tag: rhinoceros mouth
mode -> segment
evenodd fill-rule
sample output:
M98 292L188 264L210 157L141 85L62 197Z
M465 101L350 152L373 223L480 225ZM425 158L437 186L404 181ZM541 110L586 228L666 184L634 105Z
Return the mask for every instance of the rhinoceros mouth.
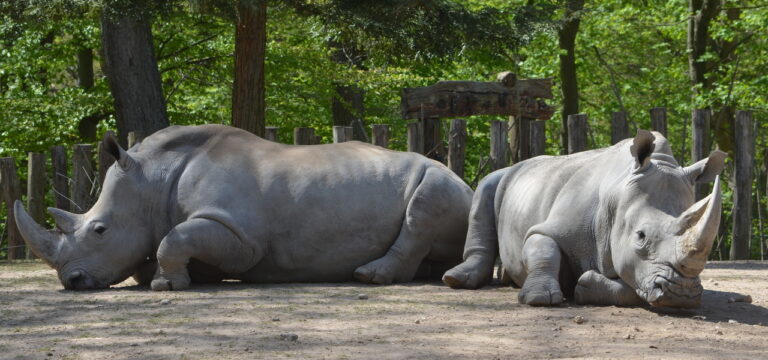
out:
M108 285L96 280L97 279L87 272L81 269L76 269L63 273L60 279L62 284L66 290L90 290L105 289L109 287Z
M650 276L644 287L637 290L638 295L640 296L653 306L660 307L699 308L703 291L699 277L685 277L669 266L665 266L664 271Z

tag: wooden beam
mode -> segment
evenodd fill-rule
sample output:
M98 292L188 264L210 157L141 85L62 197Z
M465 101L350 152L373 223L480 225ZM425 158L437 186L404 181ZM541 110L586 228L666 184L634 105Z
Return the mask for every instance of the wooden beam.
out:
M406 88L402 89L401 108L401 113L404 119L419 119L433 117L457 117L475 115L512 115L535 119L548 119L553 115L554 109L545 103L542 99L552 99L552 83L550 79L515 80L513 87L504 86L505 82L510 83L509 76L497 82L453 81L443 81L431 86L416 88Z

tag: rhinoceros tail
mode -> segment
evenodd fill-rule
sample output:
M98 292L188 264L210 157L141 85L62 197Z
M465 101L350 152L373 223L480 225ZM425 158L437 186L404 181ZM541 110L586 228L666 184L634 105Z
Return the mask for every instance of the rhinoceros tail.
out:
M494 200L498 186L507 169L501 169L485 177L480 183L474 195L469 217L469 224L463 256L464 261L444 274L443 282L453 288L477 289L487 284L492 280L495 261L498 254L498 243Z

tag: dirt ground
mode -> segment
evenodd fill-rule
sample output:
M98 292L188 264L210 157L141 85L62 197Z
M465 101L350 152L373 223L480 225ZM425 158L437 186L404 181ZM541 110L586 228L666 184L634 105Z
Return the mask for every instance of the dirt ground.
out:
M270 359L293 358L342 359L469 358L476 359L563 358L711 358L768 359L768 262L732 263L710 263L702 276L705 292L701 309L690 311L664 311L652 308L587 307L568 304L553 308L539 308L517 304L517 288L491 286L475 291L450 289L439 283L418 283L390 286L371 286L354 283L269 285L231 283L195 286L184 292L160 293L136 286L132 279L104 291L75 292L62 290L54 271L37 262L1 262L0 267L0 359ZM750 294L753 303L728 301ZM584 318L580 324L573 319Z

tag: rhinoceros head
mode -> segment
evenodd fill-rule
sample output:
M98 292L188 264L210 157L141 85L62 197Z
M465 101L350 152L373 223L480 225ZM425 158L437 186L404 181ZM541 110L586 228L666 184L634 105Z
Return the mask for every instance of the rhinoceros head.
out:
M47 230L36 223L27 213L19 201L15 202L15 218L22 236L31 250L52 267L57 270L59 278L65 288L78 290L104 288L124 280L133 274L151 252L150 232L147 226L147 208L142 205L140 188L143 176L139 164L108 135L104 140L105 147L117 160L106 175L103 188L98 200L90 210L83 214L76 214L53 208L48 209L57 225L54 230Z
M629 173L610 193L616 202L614 221L610 232L611 256L614 268L621 279L634 288L639 296L654 306L681 307L699 307L703 290L698 276L702 271L717 234L720 221L721 201L719 175L724 165L725 153L716 150L707 158L687 167L680 167L667 151L654 152L654 146L668 147L667 141L660 135L658 140L648 131L640 130L634 140L630 151L635 160ZM714 185L712 193L698 202L694 201L693 184L712 181Z

